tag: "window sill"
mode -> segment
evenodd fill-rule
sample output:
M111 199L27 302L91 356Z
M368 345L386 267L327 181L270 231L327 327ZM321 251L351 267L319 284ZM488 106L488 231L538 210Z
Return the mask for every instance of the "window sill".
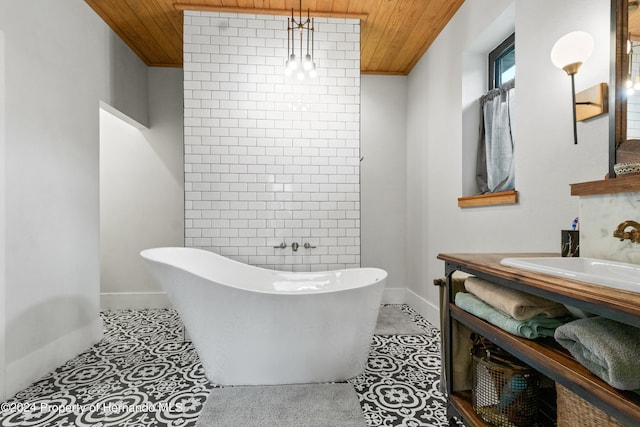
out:
M518 202L518 192L514 189L509 191L483 194L458 198L458 207L462 208L471 207L488 206L492 205L515 204Z

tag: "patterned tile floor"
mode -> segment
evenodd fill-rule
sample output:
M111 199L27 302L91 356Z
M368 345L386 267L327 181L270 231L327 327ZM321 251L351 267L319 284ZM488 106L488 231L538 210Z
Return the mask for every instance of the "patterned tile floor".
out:
M208 382L192 344L183 340L183 327L175 310L125 310L102 312L105 333L102 341L1 404L0 426L37 426L70 427L75 426L194 427L212 385ZM368 426L447 426L444 399L439 390L440 354L439 332L405 304L401 309L426 331L425 335L374 335L366 372L350 381L358 394Z

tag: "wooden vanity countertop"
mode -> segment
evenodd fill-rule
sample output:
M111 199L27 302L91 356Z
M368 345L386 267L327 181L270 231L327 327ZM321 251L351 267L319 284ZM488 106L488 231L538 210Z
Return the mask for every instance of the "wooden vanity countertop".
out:
M503 279L505 285L509 286L511 281L522 286L523 290L530 290L535 294L556 299L569 304L573 301L578 301L599 306L606 311L621 312L631 316L640 318L640 293L610 288L589 283L549 275L501 265L500 261L504 258L531 257L558 257L559 253L448 253L438 255L437 258L454 265L461 270L491 280L487 275Z

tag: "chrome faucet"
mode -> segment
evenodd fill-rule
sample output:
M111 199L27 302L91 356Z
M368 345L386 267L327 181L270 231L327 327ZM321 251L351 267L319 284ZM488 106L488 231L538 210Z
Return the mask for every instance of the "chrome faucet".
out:
M296 252L298 250L299 246L300 245L296 242L293 242L291 245L293 251Z
M287 247L287 245L284 241L282 242L278 245L277 246L273 246L273 248L279 249L283 249Z
M636 243L640 243L640 223L631 220L627 220L618 225L616 229L613 234L613 236L620 239L620 241L627 240ZM629 227L633 228L629 231L624 231Z

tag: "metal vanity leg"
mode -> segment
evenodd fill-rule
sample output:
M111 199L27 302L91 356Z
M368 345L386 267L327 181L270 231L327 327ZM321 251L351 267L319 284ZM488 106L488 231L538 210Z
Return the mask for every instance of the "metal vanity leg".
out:
M453 342L452 329L452 319L449 310L449 305L453 298L453 281L452 276L453 272L457 270L456 266L446 263L445 268L446 283L445 286L445 297L443 307L440 308L444 311L444 322L442 322L443 355L442 384L444 384L444 390L442 390L447 400L447 417L449 421L449 426L458 426L457 418L459 418L459 414L453 408L449 402L449 396L453 389L453 383L452 342Z

